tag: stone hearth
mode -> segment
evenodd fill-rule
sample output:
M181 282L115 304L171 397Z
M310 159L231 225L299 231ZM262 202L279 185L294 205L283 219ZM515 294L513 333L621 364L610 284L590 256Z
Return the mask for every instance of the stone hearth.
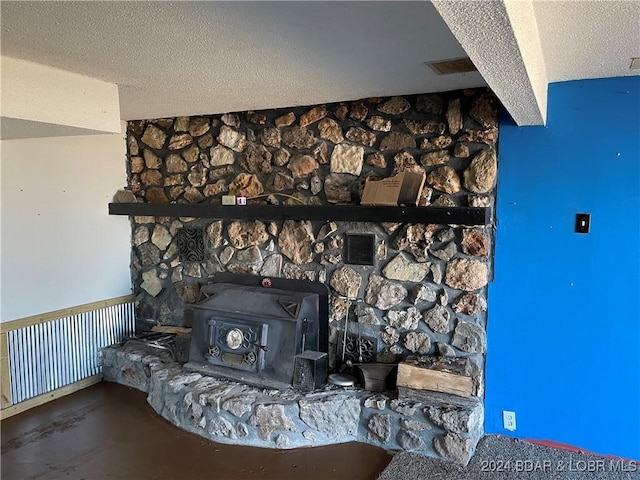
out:
M148 393L148 402L156 412L175 425L216 442L272 448L292 448L360 441L391 450L406 450L432 456L437 455L462 464L468 463L483 432L483 406L478 399L470 400L443 394L434 396L429 403L401 401L388 394L375 394L358 388L330 386L306 395L292 390L281 391L255 388L230 381L186 371L165 352L129 341L123 346L106 347L102 352L104 378Z

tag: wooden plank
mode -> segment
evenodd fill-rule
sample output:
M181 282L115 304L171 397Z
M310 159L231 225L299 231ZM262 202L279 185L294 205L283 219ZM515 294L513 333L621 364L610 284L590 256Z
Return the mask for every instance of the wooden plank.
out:
M66 386L24 401L6 408L0 409L0 419L4 420L5 419L54 400L73 393L98 383L102 380L102 374L98 374Z
M446 372L459 375L470 376L471 370L471 365L468 357L452 357L430 356L413 356L407 358L403 363L408 363L431 370Z
M431 405L443 407L456 406L464 408L473 408L482 401L477 397L464 397L453 394L423 390L417 390L405 387L398 386L398 399L402 401L407 401L421 403L425 405Z
M397 385L418 390L427 390L452 394L467 397L473 396L473 383L471 377L456 374L447 372L431 370L407 363L401 362L398 367Z
M12 405L11 397L10 374L8 352L8 337L7 333L2 333L0 336L0 408L4 409Z
M388 222L469 225L487 225L491 223L491 209L487 207L378 207L358 205L290 206L257 205L235 206L227 206L211 204L162 204L140 203L109 203L109 215L180 217L245 220L299 220L324 221Z
M10 321L0 323L0 333L4 333L15 330L43 323L49 321L80 314L99 309L131 302L135 300L135 295L127 295L104 300L98 301L81 305L49 312Z
M191 328L176 326L166 326L154 325L151 329L152 332L162 333L177 334L190 334L192 329Z

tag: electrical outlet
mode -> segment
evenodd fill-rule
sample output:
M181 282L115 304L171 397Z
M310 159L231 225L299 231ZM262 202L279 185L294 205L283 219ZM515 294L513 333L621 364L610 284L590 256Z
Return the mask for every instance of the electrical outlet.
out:
M516 429L516 413L512 411L504 411L502 412L503 420L503 428L509 431L515 431Z

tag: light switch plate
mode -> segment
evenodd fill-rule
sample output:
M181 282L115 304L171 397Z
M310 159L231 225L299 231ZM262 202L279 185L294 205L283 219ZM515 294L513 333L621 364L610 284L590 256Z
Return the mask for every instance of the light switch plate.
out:
M576 213L575 230L576 233L583 233L588 234L590 231L590 213Z

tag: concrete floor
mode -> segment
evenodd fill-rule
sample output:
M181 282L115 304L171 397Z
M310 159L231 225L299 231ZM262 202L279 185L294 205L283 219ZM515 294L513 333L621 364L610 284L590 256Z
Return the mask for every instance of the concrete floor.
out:
M103 382L92 387L5 420L1 422L1 480L54 479L114 480L179 479L235 480L250 479L330 479L374 480L391 460L391 455L379 448L359 443L291 450L273 450L217 444L179 429L158 416L146 402L146 394L120 385Z

